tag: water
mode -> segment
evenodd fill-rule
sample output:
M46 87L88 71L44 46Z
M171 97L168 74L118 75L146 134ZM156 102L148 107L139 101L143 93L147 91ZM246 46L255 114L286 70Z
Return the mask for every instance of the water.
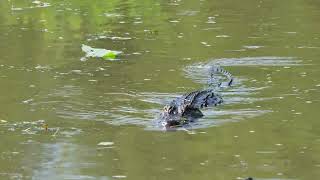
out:
M320 80L319 61L320 36L317 18L320 14L318 2L314 0L306 1L294 0L289 3L284 1L195 1L87 1L49 1L3 0L0 4L0 137L0 179L164 179L242 179L249 176L262 180L305 180L320 178L320 138L318 117ZM185 130L166 132L155 125L157 117L164 105L181 94L205 87L208 80L206 70L211 64L219 64L234 75L236 81L232 87L220 90L226 103L217 107L204 109L205 116ZM113 61L94 57L81 61L86 55L81 49L82 43L91 47L123 52Z

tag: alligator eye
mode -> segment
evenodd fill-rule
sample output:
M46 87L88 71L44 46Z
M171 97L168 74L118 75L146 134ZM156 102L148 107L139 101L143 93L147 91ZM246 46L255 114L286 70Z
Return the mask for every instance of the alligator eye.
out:
M164 108L165 113L166 112L168 112L170 107L166 106Z

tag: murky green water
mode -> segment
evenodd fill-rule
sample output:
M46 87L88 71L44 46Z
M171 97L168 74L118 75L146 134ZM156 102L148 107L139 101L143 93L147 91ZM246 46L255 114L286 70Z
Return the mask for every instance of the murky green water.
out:
M115 0L107 1L51 0L44 2L21 0L1 0L0 5L0 123L0 179L129 179L135 180L168 179L212 179L223 180L240 179L250 176L262 180L279 180L292 179L307 180L320 178L320 123L319 119L320 61L320 4L317 0L270 1L216 1L203 0L197 1L125 1ZM225 100L225 105L204 110L205 116L186 131L166 132L156 125L157 116L164 105L178 95L204 87L207 80L206 67L217 63L229 70L236 78L234 86L222 92ZM123 52L115 62L92 57L81 62L85 55L81 48L82 43L93 47ZM43 128L48 123L48 132Z

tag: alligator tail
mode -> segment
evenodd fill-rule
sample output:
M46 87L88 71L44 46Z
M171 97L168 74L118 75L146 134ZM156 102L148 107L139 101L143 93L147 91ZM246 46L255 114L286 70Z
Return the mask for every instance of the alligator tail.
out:
M216 84L217 87L221 87L222 83L226 84L228 87L232 85L234 80L232 74L226 70L221 67L217 65L212 65L214 66L211 66L209 70L210 76L210 80L209 85L212 86ZM228 79L228 81L226 82L214 82L218 79L215 78L215 74L216 74L219 73L227 77Z

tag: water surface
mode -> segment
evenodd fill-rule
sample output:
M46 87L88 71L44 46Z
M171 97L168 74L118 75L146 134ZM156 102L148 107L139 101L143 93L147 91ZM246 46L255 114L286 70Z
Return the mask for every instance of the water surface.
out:
M207 0L193 1L127 1L115 0L107 1L51 0L47 1L5 0L0 2L0 137L0 179L147 179L216 179L220 180L241 179L250 176L262 180L306 180L320 178L320 124L318 120L320 80L319 61L320 51L319 30L320 4L315 0L271 1L211 1ZM220 93L224 96L225 103L220 106L203 110L205 116L185 130L165 133L155 122L163 106L176 97L186 92L204 88L208 80L206 71L212 64L219 64L234 75L235 83L231 88L221 89ZM85 54L81 49L82 43L91 47L123 52L114 62L94 57L81 61Z

